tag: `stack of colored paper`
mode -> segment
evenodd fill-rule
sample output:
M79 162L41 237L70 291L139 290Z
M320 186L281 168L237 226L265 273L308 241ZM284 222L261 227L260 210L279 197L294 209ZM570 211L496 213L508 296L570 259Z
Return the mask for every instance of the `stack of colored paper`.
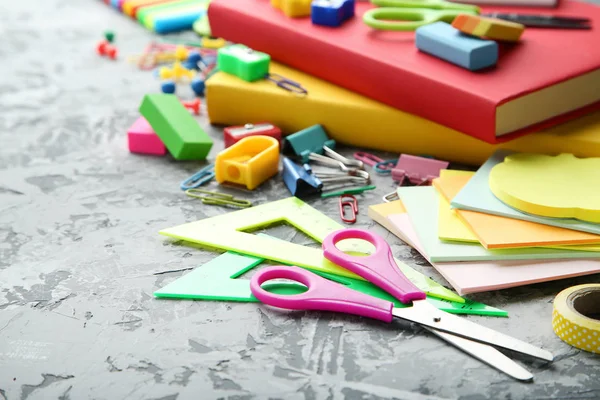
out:
M578 159L571 155L549 156L513 153L503 150L495 153L476 173L446 170L433 183L433 187L402 187L397 190L401 201L370 207L369 213L372 218L420 252L446 279L461 294L480 292L600 272L600 225L597 218L600 214L600 194L596 186L589 183L600 180L600 158Z

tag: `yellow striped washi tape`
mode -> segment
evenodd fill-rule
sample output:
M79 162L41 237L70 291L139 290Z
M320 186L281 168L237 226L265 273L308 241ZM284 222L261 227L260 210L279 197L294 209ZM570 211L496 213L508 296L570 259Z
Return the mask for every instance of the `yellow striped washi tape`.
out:
M579 349L598 354L600 354L600 284L586 284L572 287L564 290L558 294L554 301L553 318L552 323L554 331L558 337L570 345Z

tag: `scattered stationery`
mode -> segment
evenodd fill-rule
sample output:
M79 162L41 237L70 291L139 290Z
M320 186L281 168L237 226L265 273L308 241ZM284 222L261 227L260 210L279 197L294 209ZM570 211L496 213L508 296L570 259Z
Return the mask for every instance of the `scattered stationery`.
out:
M295 266L270 266L253 275L250 284L253 295L265 304L276 307L297 310L317 310L342 312L381 320L389 323L396 317L422 325L425 329L467 353L514 378L521 380L532 380L534 375L517 364L489 345L507 349L547 361L552 361L554 357L550 352L455 316L441 312L427 301L426 294L413 285L402 273L394 262L390 246L379 236L366 230L356 229L347 229L330 233L324 240L322 245L324 258L347 269L391 294L395 298L406 305L406 308L395 308L392 303L354 291L341 284L332 282L313 273ZM308 290L300 296L283 296L267 291L261 284L274 279L286 279L305 285ZM369 256L358 256L345 253L336 247L336 243L348 239L362 239L372 244L376 248Z
M212 33L231 41L241 43L268 54L275 60L399 109L414 114L491 143L509 140L520 134L533 132L580 116L600 107L600 49L596 30L530 29L526 31L527 44L504 49L501 67L475 74L414 51L414 32L394 32L393 36L377 34L359 18L350 19L337 29L326 29L312 24L309 18L288 19L265 1L239 0L212 0L208 10ZM590 19L592 26L600 25L600 8L595 5L571 0L565 0L557 9L546 11L549 16L584 16ZM366 2L356 2L356 15L363 15L375 6ZM518 7L505 7L504 13L525 13ZM482 6L481 15L494 10Z
M321 250L283 241L274 247L271 239L254 235L245 231L275 223L285 221L319 242L330 232L341 229L344 227L297 198L291 197L280 200L198 221L162 230L161 234L167 236L220 249L232 251L283 263L289 265L295 265L309 269L357 279L356 275L324 259ZM432 296L453 301L464 302L462 298L398 260L399 266L412 282ZM370 248L361 242L350 241L343 243L343 249L360 253L368 253Z
M246 82L226 73L218 72L206 82L206 101L209 118L212 124L233 125L243 125L251 121L268 121L279 127L284 132L296 132L316 124L322 124L332 139L341 144L398 153L415 154L427 154L439 159L479 166L498 149L507 148L515 151L553 154L568 152L580 157L600 157L600 110L573 121L496 145L490 144L428 120L396 109L307 74L272 61L270 71L302 83L311 95L302 97L283 91L266 81Z
M262 263L264 259L232 252L226 252L154 292L154 296L161 298L174 298L204 300L239 301L244 302L259 302L251 293L250 286L250 280L242 278L241 276ZM466 314L504 317L509 316L507 312L478 302L467 300L463 303L453 302L432 297L428 297L428 301L438 309L455 314ZM363 280L352 279L322 272L318 272L319 275L363 293L393 302L396 306L403 307L402 303L395 299L391 295L372 284ZM281 282L264 285L271 292L279 294L297 294L303 292L303 286ZM261 236L268 237L267 235L259 234Z

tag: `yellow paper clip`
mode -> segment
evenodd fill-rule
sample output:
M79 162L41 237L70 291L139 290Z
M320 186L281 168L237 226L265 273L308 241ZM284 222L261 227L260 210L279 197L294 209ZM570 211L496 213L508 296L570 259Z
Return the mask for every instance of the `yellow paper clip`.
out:
M184 192L189 196L195 198L201 199L203 204L211 205L215 205L232 206L240 208L247 208L252 206L252 204L249 200L238 199L233 196L217 192L213 192L205 190L197 189L189 189Z

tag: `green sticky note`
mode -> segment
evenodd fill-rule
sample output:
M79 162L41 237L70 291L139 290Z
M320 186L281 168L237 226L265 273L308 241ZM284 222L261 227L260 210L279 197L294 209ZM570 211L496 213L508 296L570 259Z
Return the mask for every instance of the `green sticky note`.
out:
M262 263L265 259L230 252L226 252L153 293L157 298L170 298L248 302L258 302L251 292L249 279L235 279ZM506 317L508 312L469 300L464 303L460 303L428 297L428 301L441 310L455 314L467 314ZM340 283L360 292L392 302L398 307L406 307L406 306L378 287L368 282L321 272L313 271L319 275L336 282ZM267 283L262 286L267 290L274 293L285 295L291 295L304 292L306 288L301 285L290 283Z
M165 145L173 157L177 160L205 160L208 155L213 144L212 140L190 113L180 102L175 95L167 94L153 94L145 96L140 106L139 110Z
M256 51L243 45L238 44L220 48L217 55L217 66L219 70L236 76L246 81L251 82L264 78L269 72L270 55Z

